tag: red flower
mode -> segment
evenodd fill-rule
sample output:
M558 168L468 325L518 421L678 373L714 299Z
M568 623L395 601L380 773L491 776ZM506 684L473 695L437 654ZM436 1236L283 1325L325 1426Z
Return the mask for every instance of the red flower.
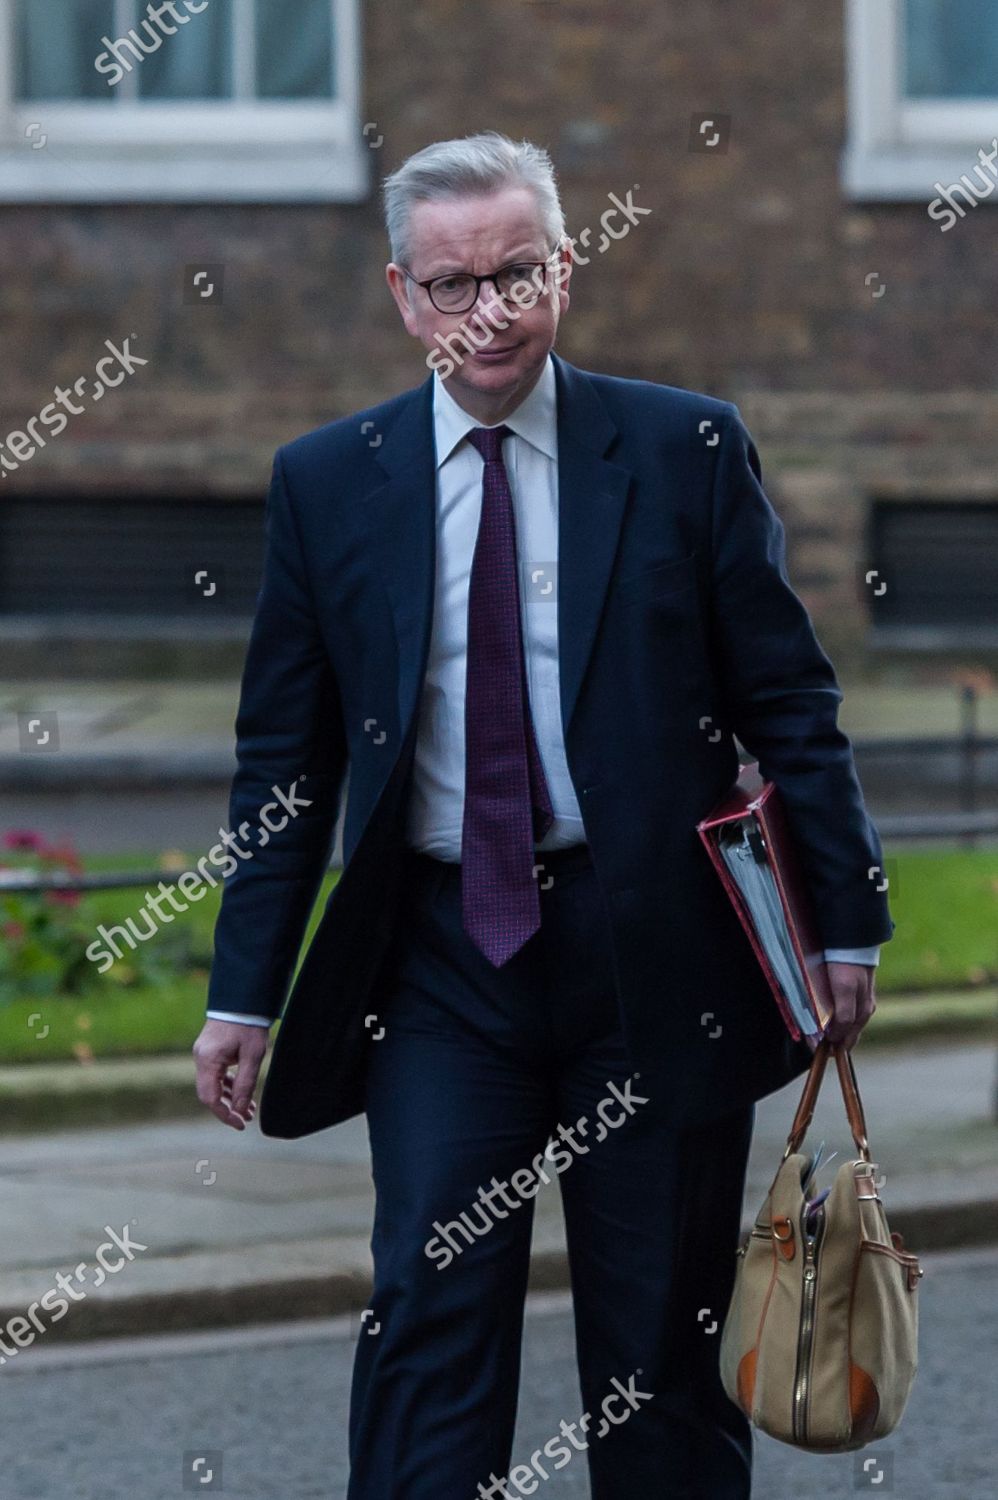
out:
M77 891L67 890L51 890L46 893L46 898L50 903L71 906L75 906L79 904L81 897L81 893Z
M14 850L22 850L38 852L45 846L39 834L26 830L13 830L4 835L3 842L4 847Z

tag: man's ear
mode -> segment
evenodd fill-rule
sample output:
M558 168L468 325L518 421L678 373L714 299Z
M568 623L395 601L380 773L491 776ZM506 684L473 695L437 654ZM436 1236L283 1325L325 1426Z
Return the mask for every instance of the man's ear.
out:
M415 314L409 299L408 286L408 277L396 263L391 262L386 265L386 279L393 298L399 310L408 334L418 338L418 328Z
M557 262L555 267L554 284L559 304L560 313L566 312L570 304L570 281L574 266L574 257L571 243L561 245Z

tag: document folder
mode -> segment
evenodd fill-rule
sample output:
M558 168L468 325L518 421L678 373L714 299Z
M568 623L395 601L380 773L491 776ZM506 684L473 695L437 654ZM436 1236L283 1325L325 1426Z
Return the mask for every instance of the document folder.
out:
M744 766L729 793L696 827L762 967L787 1028L796 1041L803 1036L814 1050L833 1014L833 1002L813 905L776 784L762 779L756 761Z

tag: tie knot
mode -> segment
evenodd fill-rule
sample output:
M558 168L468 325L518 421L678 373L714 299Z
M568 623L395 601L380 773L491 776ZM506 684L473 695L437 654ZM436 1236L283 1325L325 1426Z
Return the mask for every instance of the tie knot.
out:
M501 447L503 438L511 433L511 429L504 424L496 427L476 427L469 432L468 437L487 463L501 460Z

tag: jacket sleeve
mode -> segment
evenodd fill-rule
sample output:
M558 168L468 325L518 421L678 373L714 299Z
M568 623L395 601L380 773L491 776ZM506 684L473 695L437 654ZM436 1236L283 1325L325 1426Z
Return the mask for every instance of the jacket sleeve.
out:
M224 875L222 900L214 932L214 949L207 1009L275 1019L283 1008L310 912L328 863L338 815L347 751L340 697L319 629L281 449L277 450L266 507L266 544L262 578L242 676L236 726L236 770L231 787L228 821L234 869Z
M711 626L723 700L731 729L759 764L760 774L777 785L800 852L805 876L813 895L823 948L861 948L888 941L896 927L888 909L880 839L864 805L849 741L836 722L842 695L830 660L819 644L807 611L789 583L786 566L784 526L762 488L759 455L736 406L729 404L721 428L712 504L712 577Z

